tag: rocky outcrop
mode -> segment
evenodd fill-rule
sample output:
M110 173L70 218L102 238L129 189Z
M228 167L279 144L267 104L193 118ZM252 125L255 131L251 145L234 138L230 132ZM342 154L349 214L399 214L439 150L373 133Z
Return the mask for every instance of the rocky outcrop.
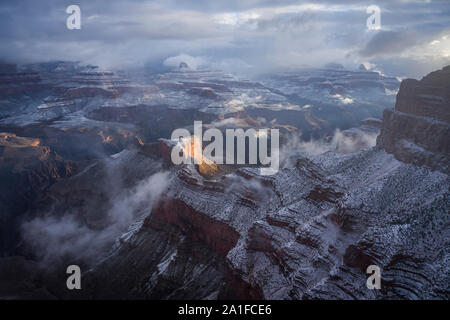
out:
M228 225L222 222L213 219L195 210L182 201L175 199L164 199L152 212L151 216L144 221L144 225L148 225L157 230L164 229L164 226L168 224L178 228L189 237L191 241L204 243L215 252L224 256L235 246L240 235Z
M401 85L394 110L386 109L383 114L383 125L380 134L377 139L377 145L381 146L388 152L394 154L398 160L417 165L425 165L435 170L439 170L448 173L450 172L450 84L450 65L440 70L429 74L419 81L411 79L404 80Z
M36 72L0 72L0 99L6 99L7 97L34 92L42 91L51 87L51 85L42 81L40 74Z
M209 88L195 88L195 87L187 91L188 94L197 95L203 98L212 99L219 99L219 96L215 93L213 89Z
M316 160L300 159L294 168L284 169L272 177L262 177L253 169L240 169L231 174L212 179L203 177L192 167L172 167L174 174L164 199L154 208L138 231L122 242L118 250L86 275L91 287L84 292L91 298L108 297L214 299L218 298L313 299L376 299L423 298L444 299L449 297L447 260L449 255L441 249L448 247L448 231L443 230L450 217L445 212L448 202L448 175L399 162L378 147L349 157L337 154L326 154ZM382 291L370 290L366 287L366 268L373 263L381 267L382 273Z
M440 70L431 73L422 78L420 81L413 79L407 79L402 82L397 97L395 109L397 111L422 117L428 117L448 123L450 122L450 65Z
M24 218L25 214L32 206L34 201L39 195L43 193L54 183L73 174L76 169L76 165L70 161L66 161L48 147L40 145L40 139L20 137L10 133L0 133L0 209L1 213L0 218L0 257L6 253L14 253L19 240L19 221Z

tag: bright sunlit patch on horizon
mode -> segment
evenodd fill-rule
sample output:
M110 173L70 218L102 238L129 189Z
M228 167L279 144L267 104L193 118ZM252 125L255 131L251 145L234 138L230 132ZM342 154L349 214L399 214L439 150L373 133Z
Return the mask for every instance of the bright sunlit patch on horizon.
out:
M244 12L242 13L232 12L230 13L226 13L215 15L214 20L215 21L220 24L230 25L235 26L244 23L249 22L247 21L258 19L260 16L260 14L253 12Z
M402 58L411 58L417 61L428 61L426 62L434 61L438 61L443 58L450 58L450 38L448 34L444 34L438 38L428 42L421 44L419 44L413 47L401 54ZM449 62L445 62L446 65Z

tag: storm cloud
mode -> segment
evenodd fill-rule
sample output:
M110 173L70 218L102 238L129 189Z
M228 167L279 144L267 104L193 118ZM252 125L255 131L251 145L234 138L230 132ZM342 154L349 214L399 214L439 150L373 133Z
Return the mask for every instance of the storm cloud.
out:
M367 30L366 23L368 16L366 9L373 1L309 1L234 0L230 1L183 1L179 0L157 1L120 0L112 1L50 1L13 0L0 3L0 61L22 63L55 60L75 60L94 64L113 69L140 68L144 66L168 66L184 54L201 68L219 68L234 72L258 72L305 67L320 67L331 61L336 61L347 67L354 67L365 62L374 64L385 73L392 73L392 65L396 66L395 70L399 75L412 76L423 70L431 70L450 62L450 3L446 1L375 1L381 8L381 31ZM75 3L81 7L81 30L68 30L66 26L66 7ZM408 61L404 68L392 61Z
M393 54L400 53L406 50L410 47L416 44L417 40L414 33L408 32L382 31L373 36L373 37L367 44L360 52L361 56L366 56L389 55Z

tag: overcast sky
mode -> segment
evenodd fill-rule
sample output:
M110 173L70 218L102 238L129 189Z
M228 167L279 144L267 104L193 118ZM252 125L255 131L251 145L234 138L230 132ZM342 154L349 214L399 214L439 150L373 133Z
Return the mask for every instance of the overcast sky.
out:
M450 0L430 1L409 0L369 1L343 0L339 1L243 0L167 0L151 1L141 0L90 1L42 0L36 1L0 0L0 61L21 63L54 60L79 60L85 63L97 64L106 69L122 69L148 66L152 67L176 65L185 60L192 68L219 68L234 72L264 72L303 67L320 67L329 62L338 62L349 68L355 68L362 62L389 75L420 77L427 73L450 63ZM81 8L81 30L68 30L66 26L66 8L74 3ZM367 30L366 21L370 14L366 13L367 6L377 4L381 9L381 30Z

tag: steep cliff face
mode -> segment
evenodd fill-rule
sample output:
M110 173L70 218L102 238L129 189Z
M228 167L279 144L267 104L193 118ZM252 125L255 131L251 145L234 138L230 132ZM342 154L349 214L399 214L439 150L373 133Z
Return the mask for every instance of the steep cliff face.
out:
M383 114L383 125L380 134L376 143L381 146L388 152L394 154L396 158L404 162L427 166L435 170L439 170L448 173L450 172L450 84L450 65L440 70L431 73L419 81L411 79L404 80L401 85L394 110L385 110Z
M447 209L449 205L449 175L398 161L379 147L349 155L326 153L312 160L300 159L294 168L285 168L272 177L260 176L257 169L246 168L218 177L204 177L192 166L172 167L169 186L162 200L136 229L122 238L115 252L86 274L84 297L101 298L216 299L221 298L310 299L322 298L333 299L407 299L424 298L447 299L450 293L448 285L449 233L446 227L450 218ZM366 268L374 263L382 269L382 290L368 290ZM70 293L67 298L78 296Z
M54 183L64 178L71 176L76 169L76 165L72 162L66 161L47 146L41 146L41 139L22 137L17 136L11 133L0 133L0 241L0 255L7 253L14 253L19 239L19 225L28 209L29 210L37 196L45 191Z

